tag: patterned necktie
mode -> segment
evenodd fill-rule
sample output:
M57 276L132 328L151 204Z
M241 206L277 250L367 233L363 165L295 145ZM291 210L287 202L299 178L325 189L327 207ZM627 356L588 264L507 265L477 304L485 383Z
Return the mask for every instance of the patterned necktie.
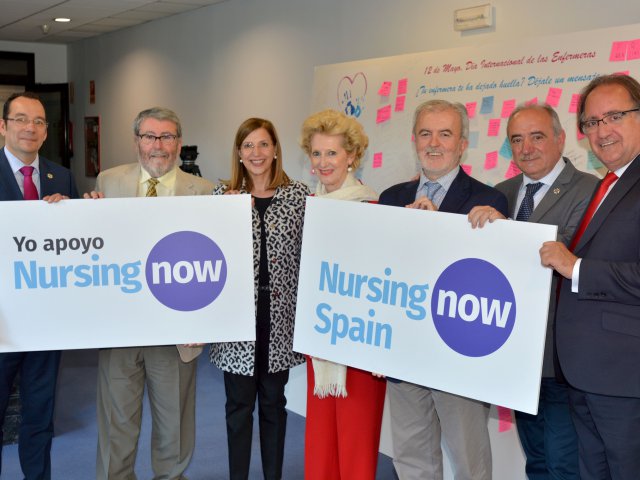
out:
M573 252L580 239L587 227L601 202L612 183L616 181L618 178L616 174L609 171L600 184L587 208L582 220L573 238L569 248Z
M33 176L34 167L30 166L24 166L19 169L23 176L23 196L24 200L39 200L39 195L37 189L33 181L32 174Z
M156 185L160 182L155 178L149 178L147 182L148 182L148 188L146 193L146 197L157 197Z
M427 181L424 185L423 190L424 188L426 196L429 200L433 201L434 198L437 192L440 190L441 186L438 182Z
M540 181L535 183L530 183L526 185L526 191L518 212L516 218L517 221L527 221L533 212L534 208L534 196L543 185Z

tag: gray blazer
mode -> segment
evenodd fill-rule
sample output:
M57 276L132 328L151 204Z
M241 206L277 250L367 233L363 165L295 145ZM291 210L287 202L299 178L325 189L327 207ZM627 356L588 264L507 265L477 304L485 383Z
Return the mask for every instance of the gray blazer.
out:
M583 216L595 187L599 180L593 175L577 170L568 158L562 157L566 165L556 180L536 207L528 221L536 223L554 225L558 227L557 240L568 245ZM554 353L554 346L553 335L556 304L557 274L553 275L551 288L542 376L547 377L555 377L555 372L553 359ZM511 218L516 218L516 212L518 192L523 180L523 174L497 184L495 188L504 193L507 198Z
M101 172L98 176L96 183L96 191L104 193L105 198L119 198L136 197L138 192L138 184L141 172L141 167L139 163L135 162L114 167ZM212 194L214 185L210 181L184 172L178 168L176 177L175 192L175 196L204 195L208 195ZM181 358L184 362L188 362L196 358L201 353L202 348L192 348L177 346Z

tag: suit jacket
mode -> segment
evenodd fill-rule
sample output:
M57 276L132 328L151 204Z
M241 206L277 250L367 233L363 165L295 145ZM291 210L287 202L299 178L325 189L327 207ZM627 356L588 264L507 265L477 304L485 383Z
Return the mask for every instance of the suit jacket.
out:
M478 181L467 175L461 168L458 174L452 183L440 206L439 211L451 213L468 214L473 207L479 205L488 205L493 207L504 215L508 216L507 200L503 194L495 189ZM383 204L403 207L408 204L413 203L420 180L416 180L395 185L384 191L380 196L379 203Z
M557 239L568 246L571 239L581 219L598 182L598 178L593 175L577 170L568 158L563 158L566 164L560 174L536 207L528 221L534 223L548 224L558 226L558 234ZM542 373L543 377L556 377L554 366L554 345L553 338L556 303L556 295L558 276L554 274L551 287L544 357ZM523 180L523 175L521 174L496 185L496 189L504 193L507 198L511 218L516 218L517 199L519 190Z
M571 293L571 280L563 279L556 320L556 342L559 361L566 379L573 387L592 393L605 395L640 398L640 156L637 156L613 187L596 212L573 252L581 259L578 293Z
M78 198L78 194L74 178L70 170L46 159L39 156L40 184L40 198L53 194L58 193L65 195L71 198ZM0 148L0 201L17 200L23 200L23 195L13 173L3 148Z
M139 162L117 166L102 172L98 175L96 183L96 191L104 193L106 198L115 198L136 197L138 192L138 185L141 172L141 168ZM214 185L210 181L184 172L178 168L175 186L175 196L200 195L205 195L212 194ZM196 358L201 352L203 348L192 348L177 346L181 359L185 362L189 362Z
M135 162L114 167L100 173L97 178L96 185L96 191L103 192L106 198L117 198L136 197L138 192L138 183L140 178L141 170L139 163ZM214 184L207 180L187 173L178 168L175 186L175 196L204 195L212 195Z

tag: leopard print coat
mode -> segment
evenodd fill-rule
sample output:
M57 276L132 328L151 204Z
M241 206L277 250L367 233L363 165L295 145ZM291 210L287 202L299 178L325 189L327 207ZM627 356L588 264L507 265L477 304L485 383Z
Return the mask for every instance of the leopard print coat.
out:
M287 186L277 188L265 215L267 256L269 264L270 304L269 372L274 373L291 368L303 362L305 357L292 351L294 325L302 236L305 201L310 192L307 186L300 182L293 181ZM255 341L212 343L210 353L211 361L223 371L243 375L253 375L255 360ZM257 311L259 259L261 239L260 218L257 209L253 208L252 214L254 276L254 294ZM215 187L213 194L223 194L227 189L226 185L220 184ZM249 193L242 189L241 193Z

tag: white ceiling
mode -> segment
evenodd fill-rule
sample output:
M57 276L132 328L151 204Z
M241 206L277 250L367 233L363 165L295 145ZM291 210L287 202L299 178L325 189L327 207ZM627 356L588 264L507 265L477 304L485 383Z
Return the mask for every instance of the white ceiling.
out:
M200 8L204 6L219 3L226 0L0 0L0 40L51 43L69 43L82 39L133 26L164 17ZM59 23L52 21L56 17L67 17L72 19L70 23ZM47 28L42 25L48 25L48 34L44 32Z

